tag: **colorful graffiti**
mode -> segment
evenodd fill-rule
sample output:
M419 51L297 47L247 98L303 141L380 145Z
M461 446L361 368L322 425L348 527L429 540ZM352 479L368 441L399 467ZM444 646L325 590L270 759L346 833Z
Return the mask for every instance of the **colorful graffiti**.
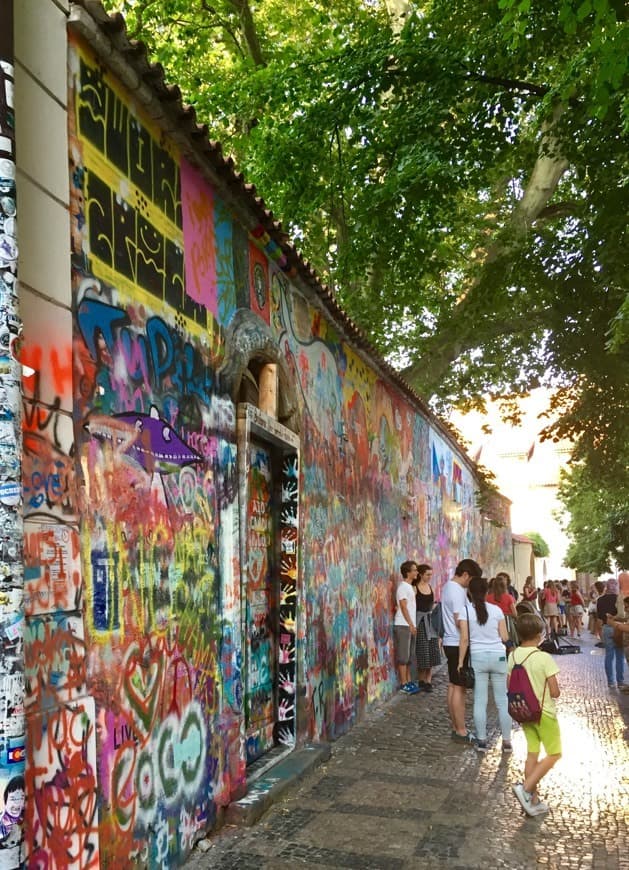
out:
M278 743L292 747L296 740L296 712L297 672L295 651L296 647L296 624L298 589L297 585L298 571L298 511L299 477L298 458L296 454L290 453L284 456L282 464L282 489L280 523L280 550L281 556L280 575L279 630L278 710L278 719L275 731L275 738Z
M197 806L197 797L208 773L207 709L194 697L198 670L188 663L186 656L177 644L171 646L163 639L152 638L145 642L139 640L129 644L122 662L122 669L116 690L119 708L115 710L100 709L98 715L100 738L100 766L109 773L102 782L103 795L110 809L105 824L114 841L114 850L129 837L141 851L141 832L160 831L152 843L152 855L161 861L178 846L177 830L183 817L208 819L207 804L204 800Z
M89 714L94 702L87 695L87 654L83 614L84 592L80 553L79 517L81 508L76 473L73 422L73 354L70 311L26 292L22 297L26 337L22 355L25 374L23 385L23 453L22 486L24 502L24 672L26 727L26 805L25 822L29 867L98 867L98 859L95 731ZM72 739L79 739L79 726L83 733L84 745L72 746Z
M281 457L281 506L278 513L273 511L274 489L273 467L280 467L274 460L272 448L252 443L249 472L246 592L247 600L247 660L246 725L248 761L252 761L274 745L294 746L296 741L296 710L297 688L296 637L298 558L298 513L299 479L297 454L291 451ZM275 543L279 532L279 551Z
M69 100L72 311L28 296L30 335L23 358L33 373L24 390L24 511L27 522L22 550L10 487L0 491L0 510L14 522L3 526L3 567L24 563L26 625L19 615L21 579L3 577L0 619L0 705L4 705L6 758L24 764L24 716L28 722L27 811L30 867L52 870L121 866L172 867L180 865L219 811L246 788L246 763L278 744L291 748L304 738L332 739L350 728L371 702L389 696L395 685L390 635L393 587L400 561L410 556L433 564L438 586L466 554L490 568L503 567L510 547L507 514L503 530L484 523L475 505L472 469L446 434L344 339L340 331L278 271L288 266L279 246L258 228L250 236L200 173L81 43L71 42ZM247 437L236 436L242 410L234 405L243 369L280 356L283 380L292 380L290 409L299 437L260 417ZM2 419L0 441L13 447L13 420ZM240 329L244 308L255 325ZM5 257L8 288L15 265ZM9 208L9 187L0 209ZM9 779L8 759L0 774Z
M90 642L107 647L109 659L118 662L114 673L102 658L92 656L87 682L97 699L99 780L105 801L99 825L107 846L101 842L102 859L108 864L131 852L154 866L176 865L193 844L194 833L206 828L216 811L217 799L228 800L244 771L224 754L230 747L216 733L234 726L223 703L224 673L221 669L223 618L239 605L230 580L224 578L224 565L233 565L238 528L230 519L236 490L233 415L220 413L220 401L210 393L212 382L204 367L193 362L199 350L191 337L179 339L176 346L166 343L171 331L161 317L132 318L123 303L109 304L85 296L77 307L77 337L93 378L81 410L79 452L88 507L82 518L82 542ZM239 697L239 670L232 668L231 696ZM153 337L157 319L161 338L158 349ZM129 410L129 394L134 393L135 410ZM123 675L117 683L111 678L117 669ZM154 360L162 367L158 377Z
M246 653L247 674L245 700L247 756L250 762L273 746L273 730L275 721L276 629L273 618L275 607L277 573L274 545L272 498L273 483L270 452L266 447L253 443L250 449L247 528L246 617L247 648Z
M47 870L70 867L93 869L100 868L95 737L95 712L93 699L85 699L49 712L32 714L29 718L28 746L29 760L28 771L31 784L27 806L26 822L28 833L28 867L37 870Z
M93 274L110 282L143 289L156 298L185 311L181 197L179 166L175 156L160 144L147 125L141 123L123 96L113 88L97 64L91 64L85 56L76 56L76 126L85 158L81 168L82 197L85 213L85 240L89 249ZM117 182L121 177L127 181L125 198L121 197Z
M309 734L314 738L334 738L348 729L368 703L388 695L395 686L390 639L394 585L399 563L409 557L432 563L438 588L451 574L459 558L471 554L489 569L510 563L510 533L507 513L503 529L488 529L475 505L473 477L462 457L423 415L414 410L402 395L383 380L340 338L318 311L310 307L284 279L273 281L273 325L299 387L303 411L303 486L302 518L304 582L298 614L298 643L302 646L308 697L306 707Z
M239 624L237 475L234 405L216 392L215 362L220 356L220 326L215 317L234 306L230 218L209 187L200 198L194 184L196 176L150 122L131 111L124 93L84 49L71 48L71 200L74 204L72 365L76 479L69 484L56 460L47 488L34 467L28 493L64 514L60 491L76 496L67 509L78 505L78 535L62 550L46 528L33 529L30 599L32 661L27 673L32 711L62 709L71 702L84 703L95 756L76 758L76 767L99 794L99 812L91 819L89 844L96 838L99 865L178 866L215 817L218 807L243 792L245 758L242 731L241 638L232 631ZM77 544L82 577L71 600L69 547ZM72 600L83 609L85 623L51 607ZM57 867L82 867L77 850ZM205 239L217 237L211 256L199 247ZM61 557L65 584L57 583ZM33 850L52 848L34 839ZM46 601L52 611L40 614Z

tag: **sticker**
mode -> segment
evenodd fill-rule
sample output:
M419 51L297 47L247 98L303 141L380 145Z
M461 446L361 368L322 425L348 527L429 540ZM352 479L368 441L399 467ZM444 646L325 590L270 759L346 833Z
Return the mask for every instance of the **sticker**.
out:
M14 481L8 481L0 484L0 502L9 506L16 506L20 503L21 495L21 488L20 484Z
M0 234L0 258L6 261L13 261L17 259L18 253L17 245L14 238L6 234Z
M16 205L15 201L12 197L8 196L4 196L0 198L0 207L4 213L7 217L11 217L15 216L16 212Z

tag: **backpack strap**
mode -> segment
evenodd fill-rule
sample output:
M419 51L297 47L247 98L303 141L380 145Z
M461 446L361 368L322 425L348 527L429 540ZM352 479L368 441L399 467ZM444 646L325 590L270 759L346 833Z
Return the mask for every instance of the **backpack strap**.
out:
M547 677L544 682L544 687L542 697L540 703L540 710L543 715L543 708L546 691L548 681ZM536 652L540 652L539 648L534 648L520 663L516 663L523 666L528 659L532 654Z
M540 715L543 715L544 709L544 702L546 691L548 679L547 677L544 682L544 687L542 697L540 704Z

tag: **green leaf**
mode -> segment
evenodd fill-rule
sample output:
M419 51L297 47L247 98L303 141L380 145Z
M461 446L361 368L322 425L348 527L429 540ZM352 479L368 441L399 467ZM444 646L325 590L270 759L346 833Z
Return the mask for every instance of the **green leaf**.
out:
M584 21L587 16L592 12L592 4L591 0L583 0L583 1L578 8L577 13L577 20L580 22Z

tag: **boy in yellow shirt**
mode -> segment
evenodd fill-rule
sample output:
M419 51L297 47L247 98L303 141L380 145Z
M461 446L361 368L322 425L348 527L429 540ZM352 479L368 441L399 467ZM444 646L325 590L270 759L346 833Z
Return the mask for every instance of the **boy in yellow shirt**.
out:
M508 672L509 676L515 664L523 664L534 692L540 703L542 713L539 723L523 722L522 726L527 742L527 752L524 781L513 786L513 791L527 814L533 817L548 812L549 807L537 797L537 785L561 757L561 736L556 714L555 699L561 694L557 678L559 668L551 656L537 648L542 639L543 623L535 613L525 613L518 617L516 625L521 644L509 656ZM539 761L540 746L545 748L546 756Z

